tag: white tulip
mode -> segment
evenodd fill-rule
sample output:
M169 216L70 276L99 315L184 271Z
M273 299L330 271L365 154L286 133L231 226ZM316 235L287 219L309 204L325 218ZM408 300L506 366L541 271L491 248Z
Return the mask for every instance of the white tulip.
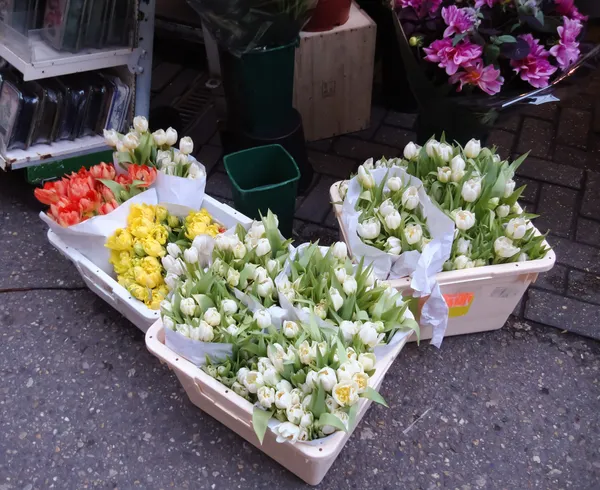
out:
M309 411L305 411L299 423L300 427L304 429L309 428L307 427L313 426L312 425L314 421L314 415Z
M318 380L323 387L326 392L330 392L337 383L337 379L335 371L329 367L325 367L318 372Z
M305 412L301 405L290 405L286 410L286 416L289 421L294 424L299 424L303 415Z
M437 177L440 182L445 183L449 182L452 172L451 168L447 166L443 166L445 167L438 167L437 172Z
M457 156L453 157L450 163L451 172L463 172L465 169L466 165L464 159L459 155L455 155Z
M266 328L271 325L271 317L267 310L258 310L254 313L253 318L253 320L256 321L257 325L261 328Z
M464 148L464 154L469 158L477 158L477 157L481 151L481 145L480 140L471 139Z
M375 182L373 176L367 171L362 164L358 169L358 180L362 187L369 189L375 187Z
M226 315L231 315L237 313L238 309L238 306L236 302L232 299L226 299L221 301L221 307L223 311Z
M275 367L270 367L265 370L262 374L265 385L272 386L270 387L275 387L277 384L281 379Z
M177 260L173 256L169 254L161 258L161 262L164 268L167 272L167 273L171 273L176 267L177 269ZM178 249L177 245L175 245Z
M459 182L462 180L465 174L465 172L463 171L452 171L450 177L452 182L458 183Z
M343 284L347 276L347 273L345 268L343 267L339 267L334 270L334 272L336 277L340 284Z
M165 327L171 330L175 330L175 323L173 319L167 316L163 316L162 318L163 324Z
M297 442L299 438L301 433L301 429L296 425L290 422L283 422L273 429L277 437L276 442L281 443L288 442L293 444Z
M271 246L269 240L265 238L262 238L258 240L258 241L256 249L256 253L258 257L261 257L271 252Z
M119 152L129 153L129 150L124 144L122 140L120 140L117 142L116 149Z
M511 239L507 237L500 237L495 240L494 245L494 250L497 256L504 258L509 258L515 255L520 252L520 248L513 245L513 243Z
M171 257L176 258L182 253L181 249L177 244L173 243L169 243L166 247L167 252ZM170 270L166 268L165 266L165 269Z
M329 293L331 298L332 304L333 309L337 312L343 305L344 301L341 295L337 289L333 287L329 289Z
M364 170L372 170L374 167L374 159L371 157L363 162L362 166L366 169Z
M227 282L231 287L235 287L238 286L240 278L240 273L234 269L230 267L227 273Z
M523 209L519 204L517 201L511 208L511 212L514 214L520 215L523 214Z
M408 210L412 210L416 208L419 204L420 200L419 201L418 189L414 186L409 186L404 192L402 196L402 204L404 208Z
M357 361L353 360L348 360L350 361L343 362L337 370L336 374L339 381L350 380L354 374L359 372L363 372L363 368L361 364Z
M495 211L498 217L503 218L507 216L510 212L510 208L508 205L504 204L499 206L495 209Z
M469 262L469 258L467 256L463 255L458 255L454 260L454 268L458 270L464 269L467 268L467 263Z
M339 406L332 396L328 394L326 397L325 402L327 409L330 413L333 413Z
M471 212L466 210L460 210L455 214L454 218L457 229L465 231L471 228L475 225L476 219L475 215Z
M357 356L358 357L356 352L352 347L348 347L346 350L347 361L348 360L357 360ZM341 360L344 361L344 359Z
M453 150L451 146L447 144L443 143L440 143L438 147L435 150L439 156L443 161L448 162L452 159Z
M499 204L499 198L497 197L493 197L495 198L490 198L488 201L488 207L491 209L495 209Z
M277 383L276 388L277 391L281 391L290 393L293 389L293 387L290 382L284 379L282 379Z
M193 298L185 298L181 300L180 305L180 310L183 315L189 316L193 316L196 310L196 304Z
M219 234L214 239L215 243L215 247L219 250L224 251L228 250L230 247L230 243L231 243L228 236L227 235Z
M175 290L179 282L179 276L175 274L171 273L167 273L164 280L166 285L169 290Z
M403 153L404 157L408 160L412 160L418 156L420 148L419 146L412 142L409 142L405 147Z
M376 368L375 367L376 359L375 354L371 353L361 353L358 357L358 362L362 367L364 371L369 372Z
M396 210L396 209L391 199L385 199L381 204L378 211L384 218Z
M343 284L343 289L346 294L349 295L356 293L357 289L357 284L356 279L352 276L347 276Z
M277 260L273 259L269 259L266 264L266 268L268 272L270 275L274 275L278 272L279 264Z
M358 235L365 239L374 239L378 237L380 233L380 222L375 218L371 218L357 224L357 231Z
M387 188L391 191L395 192L399 191L402 187L402 181L400 177L395 176L390 178L389 178L386 183Z
M265 281L269 277L268 273L264 267L260 266L255 268L251 275L251 279L259 283Z
M410 224L405 227L404 231L404 235L408 243L408 244L412 245L416 244L420 242L423 235L423 231L421 225L417 224Z
M239 332L239 328L234 324L230 324L226 329L226 331L231 335L236 337Z
M456 246L456 250L458 254L467 255L469 255L471 251L471 241L463 238L462 237L458 239Z
M241 384L243 384L243 381L245 377L250 370L247 368L240 368L237 373L236 376L237 381Z
M372 269L369 273L366 277L365 280L365 286L370 288L370 287L374 286L375 282L375 277Z
M347 257L347 247L345 243L343 242L336 242L332 247L332 253L334 257L340 260L345 260Z
M189 247L191 248L186 249L183 254L185 262L189 264L194 264L198 262L199 258L199 254L197 249L193 247Z
M525 262L529 260L529 257L527 253L521 253L519 256L517 261L520 262Z
M314 310L314 314L319 318L323 320L326 319L327 315L327 305L323 302L321 302L315 306Z
M473 202L480 196L481 192L481 180L474 178L472 178L463 183L461 194L462 198L467 202Z
M268 357L262 357L258 359L257 366L257 370L262 374L268 369L274 367L271 361Z
M394 210L394 211L386 216L384 222L385 220L386 227L391 230L393 230L397 229L400 225L402 221L401 215L398 211Z
M431 158L432 158L437 155L438 155L437 148L438 150L440 144L437 140L433 139L431 139L426 143L425 147L427 155Z
M291 404L292 399L292 395L287 391L277 390L274 397L276 407L281 410L287 409Z
M261 386L257 391L257 396L259 404L263 407L267 409L271 408L271 407L275 401L275 391L273 388L266 386Z
M244 398L248 396L249 394L248 390L241 384L237 381L235 381L232 385L232 387L231 387L234 392L240 396L244 397Z
M176 143L178 139L178 135L176 130L171 127L169 127L166 132L166 143L170 146L174 146Z
M377 331L371 323L372 322L367 322L359 329L358 335L364 345L373 348L380 343L381 338Z
M192 162L189 167L188 169L188 173L187 177L192 180L198 180L205 177L206 175L204 170L199 166L196 163Z
M285 337L290 339L294 338L298 335L300 331L300 327L299 326L296 322L287 320L283 322L282 330Z
M359 398L358 387L354 381L349 380L347 381L343 381L335 385L332 391L332 395L335 401L342 407L349 407L353 405L357 402Z
M523 218L511 218L507 224L505 232L507 237L518 240L523 238L527 231L527 221Z
M273 291L274 289L274 285L273 280L269 277L264 281L257 284L257 293L260 297L265 298L269 297Z
M179 146L180 152L185 155L188 155L192 153L194 148L194 144L192 139L187 136L180 139Z
M349 426L349 415L345 412L341 410L337 410L332 413L345 425L345 426L348 430Z
M139 137L134 133L129 132L131 133L126 134L123 139L123 144L127 149L131 150L135 150L139 145Z
M167 138L165 131L161 129L158 130L152 133L152 136L154 141L157 146L162 146L166 144ZM169 155L169 159L170 161L170 157Z
M133 120L133 125L135 129L138 133L144 133L148 131L148 120L143 116L136 116Z
M303 364L308 365L313 362L316 357L316 348L310 345L308 341L304 340L298 347L298 353L300 360Z
M257 393L258 389L264 385L264 381L261 373L257 371L248 371L243 378L242 382L246 389L251 393Z
M473 264L473 267L481 267L487 265L485 260L481 259L476 259Z
M306 378L305 383L311 390L318 389L319 385L319 382L318 375L317 371L311 370L306 374Z
M108 130L104 129L103 132L104 138L107 145L112 147L115 148L117 147L119 142L120 142L118 134L115 130Z
M354 322L345 320L340 323L340 329L344 338L347 343L351 342L355 334L358 333L358 325Z
M394 255L400 255L402 252L402 242L399 238L395 237L389 237L386 241L386 246L388 247L387 252Z
M189 325L185 324L177 324L176 327L176 331L186 337L191 338L191 328Z
M355 373L352 378L352 381L355 382L358 388L358 393L361 394L365 392L367 390L369 377L366 373Z
M516 185L516 182L511 179L506 182L504 189L503 197L505 198L509 198L513 193Z
M221 316L219 312L216 308L212 307L211 307L206 310L206 311L203 316L204 321L205 321L210 325L214 327L219 325L221 321Z
M196 330L198 331L198 340L205 342L211 342L214 338L214 332L213 327L203 320L201 320L199 326Z

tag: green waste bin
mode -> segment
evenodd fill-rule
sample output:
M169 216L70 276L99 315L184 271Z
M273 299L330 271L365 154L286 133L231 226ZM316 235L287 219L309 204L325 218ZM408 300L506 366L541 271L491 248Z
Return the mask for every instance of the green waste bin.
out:
M300 173L295 161L287 151L280 145L268 145L247 149L224 156L224 165L232 184L234 203L237 210L254 219L260 219L260 215L266 216L269 209L278 216L280 232L286 237L291 237L292 232L298 181L300 177Z

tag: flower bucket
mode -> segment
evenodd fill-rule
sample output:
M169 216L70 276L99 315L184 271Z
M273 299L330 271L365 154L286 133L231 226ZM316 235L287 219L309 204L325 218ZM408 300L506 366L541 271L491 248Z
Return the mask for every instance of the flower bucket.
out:
M224 164L228 175L232 183L235 208L245 215L255 219L260 219L261 215L266 216L269 209L279 217L279 228L284 236L291 237L298 182L300 178L300 173L295 161L287 151L280 145L268 145L240 151L224 156Z
M312 32L320 32L327 31L344 24L348 21L352 0L319 0L312 17L303 29L303 31Z

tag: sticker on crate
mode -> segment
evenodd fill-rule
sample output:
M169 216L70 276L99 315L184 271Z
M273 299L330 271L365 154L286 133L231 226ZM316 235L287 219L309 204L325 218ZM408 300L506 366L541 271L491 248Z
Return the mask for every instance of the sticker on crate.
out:
M443 296L449 308L449 319L466 315L469 311L474 299L475 294L472 292L460 292L462 293L448 294L444 294ZM427 296L419 299L419 314L423 306L429 297Z

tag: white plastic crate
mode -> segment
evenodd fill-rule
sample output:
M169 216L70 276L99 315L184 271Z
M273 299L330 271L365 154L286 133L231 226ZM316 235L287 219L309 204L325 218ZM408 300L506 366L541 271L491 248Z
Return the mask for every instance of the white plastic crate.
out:
M199 368L167 347L164 342L164 327L160 319L149 328L146 334L146 345L149 351L174 371L190 399L196 406L235 432L310 485L319 484L343 448L352 433L336 432L330 436L311 445L303 443L277 443L275 434L268 428L262 446L256 437L252 424L252 404L207 374ZM388 369L407 341L408 335L389 353L377 361L375 373L371 379L370 386L378 390ZM361 399L354 429L359 423L372 401Z
M79 251L65 245L63 241L55 234L50 229L47 235L50 243L66 258L74 264L88 287L94 292L122 314L137 327L144 332L159 318L159 312L151 310L140 301L132 297L127 290L123 287L112 277L97 267ZM203 202L203 207L212 215L213 219L228 228L235 226L239 223L243 225L248 225L253 221L229 206L218 201L206 195Z
M556 259L554 251L550 250L543 258L524 262L502 264L438 273L436 277L449 308L449 319L445 336L459 335L501 329L523 296L530 284L536 280L539 273L552 269ZM342 205L338 204L342 201L339 191L340 181L330 187L330 195L342 238L348 245L347 234L341 216ZM390 281L391 285L407 295L412 295L409 277ZM421 332L421 341L432 337L431 327L422 327ZM417 340L413 334L412 341Z

